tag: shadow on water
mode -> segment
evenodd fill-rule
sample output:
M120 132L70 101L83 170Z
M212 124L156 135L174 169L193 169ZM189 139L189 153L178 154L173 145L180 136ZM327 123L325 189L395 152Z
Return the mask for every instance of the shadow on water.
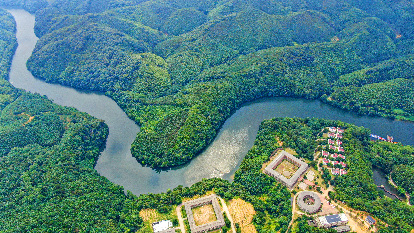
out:
M381 191L387 190L388 192L384 192L385 195L393 199L397 199L396 198L395 196L388 193L389 192L396 195L398 193L396 188L389 183L387 177L386 179L386 175L380 170L375 168L373 168L373 178L375 185L379 186L383 186L384 188L377 187L377 189ZM399 198L401 198L400 195Z
M10 75L10 81L15 87L22 88L28 91L45 95L59 105L70 106L78 109L105 121L110 130L105 151L101 155L95 167L98 173L135 194L148 193L158 193L180 185L188 186L204 178L219 177L230 180L235 171L248 151L252 146L261 122L265 119L277 117L316 117L343 121L370 128L377 135L393 135L395 140L407 144L414 145L414 124L405 122L392 121L387 119L362 116L340 110L317 101L289 98L280 98L264 99L247 104L235 112L223 125L214 141L198 156L189 163L183 166L166 171L155 171L149 168L141 166L131 155L130 146L139 131L139 127L131 120L125 114L113 100L101 94L80 92L74 89L54 84L49 84L33 77L26 67L26 63L34 48L38 39L35 35L33 29L35 20L34 16L23 10L9 10L17 22L17 36L19 45L13 59Z

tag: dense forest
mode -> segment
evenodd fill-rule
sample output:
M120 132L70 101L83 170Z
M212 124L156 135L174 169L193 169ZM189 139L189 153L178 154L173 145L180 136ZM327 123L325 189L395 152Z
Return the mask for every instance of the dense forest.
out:
M4 10L0 8L0 80L8 79L9 69L10 71L11 60L14 52L17 46L17 41L15 35L16 26L14 22L13 17Z
M35 77L81 89L101 91L112 98L142 127L133 145L132 152L140 163L154 168L176 166L187 162L201 151L211 142L226 119L244 103L258 98L278 96L290 96L322 100L335 106L362 114L377 115L404 120L412 120L414 115L412 83L414 46L413 5L407 1L366 0L362 1L344 0L329 1L309 0L272 1L256 0L241 1L235 0L212 0L196 1L174 0L89 0L56 0L36 11L35 32L41 38L27 64Z
M94 165L105 145L108 129L103 122L77 110L56 105L45 97L37 94L30 94L15 88L5 80L8 76L8 72L16 43L14 22L11 15L0 8L0 30L2 61L1 65L0 96L0 232L122 232L133 231L141 227L142 221L138 216L129 215L129 203L132 199L124 194L123 188L110 182L105 178L100 176L94 169Z
M64 1L57 0L47 7L40 6L36 13L46 18L55 17L54 24L44 28L38 25L38 33L44 33L36 51L29 64L48 80L78 87L104 91L120 103L131 117L144 126L133 148L140 162L154 167L177 165L190 159L210 141L226 118L244 102L266 96L298 96L308 98L324 98L336 105L338 95L347 98L355 93L340 93L347 88L362 90L379 90L394 94L393 84L400 85L410 81L410 56L408 51L397 58L383 59L375 52L369 59L351 50L344 54L346 48L359 40L354 36L346 33L350 40L342 43L323 34L339 32L335 25L311 37L301 35L300 31L326 29L315 25L329 22L330 16L323 7L313 4L293 4L270 1L265 4L233 1L223 5L213 2L157 2L159 8L168 3L172 14L166 19L159 18L169 9L157 8L150 17L153 2L125 1L105 1L101 4L90 0L85 6L81 0L68 4ZM335 189L332 198L343 202L356 209L365 211L388 224L387 228L381 225L380 232L409 232L414 226L414 208L400 201L389 199L376 189L372 177L372 165L382 170L405 192L413 194L413 147L369 141L369 130L341 122L318 119L276 118L262 123L253 147L242 162L233 183L217 178L204 180L189 187L179 187L160 194L148 194L137 197L99 175L93 168L105 144L108 128L103 122L77 110L56 105L43 96L23 92L6 81L12 55L17 43L14 37L15 26L9 14L0 9L0 38L3 45L1 52L0 114L0 232L38 231L43 232L133 232L142 230L143 221L139 215L140 210L151 208L161 213L171 212L182 200L212 191L227 200L240 198L252 204L256 212L253 223L258 232L285 232L291 220L291 193L283 186L260 171L262 165L280 145L294 149L302 158L311 159L317 144L315 140L324 127L335 125L346 128L343 141L350 169L347 175L340 177L324 177ZM243 11L242 4L248 4L263 27L273 27L266 17L283 23L285 29L298 17L319 17L312 28L304 25L296 32L289 30L282 40L291 43L286 45L268 35L255 27L237 28L223 32L237 34L240 38L205 33L217 33L217 29L243 22L251 15ZM391 99L368 104L379 106L367 107L369 114L385 114L403 119L411 117L409 107L397 105L412 98L409 93L392 103ZM330 232L308 226L304 217L298 219L292 232ZM366 20L375 25L391 16L390 12L368 12L364 14L380 14ZM37 68L33 66L47 57L45 52L56 52L55 57ZM178 28L177 20L183 22L194 20L194 24ZM31 1L26 0L12 6L27 7ZM55 36L73 33L68 37L57 42ZM387 42L395 45L396 53L400 53L397 39ZM355 11L364 11L362 3L356 3ZM408 27L401 18L395 25ZM224 36L217 42L210 39ZM399 75L398 79L392 78L389 74ZM236 33L237 29L251 33ZM357 60L347 59L350 54ZM46 70L53 63L54 69Z

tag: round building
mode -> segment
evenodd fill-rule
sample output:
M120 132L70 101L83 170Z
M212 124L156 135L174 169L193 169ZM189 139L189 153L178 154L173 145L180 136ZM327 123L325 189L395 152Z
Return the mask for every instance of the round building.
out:
M305 212L311 214L318 212L321 207L321 200L318 195L317 193L309 191L302 191L304 192L300 192L297 197L297 203L300 209Z

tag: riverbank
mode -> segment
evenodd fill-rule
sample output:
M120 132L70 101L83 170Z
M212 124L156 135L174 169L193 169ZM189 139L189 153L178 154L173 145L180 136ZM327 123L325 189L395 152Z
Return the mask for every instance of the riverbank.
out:
M302 99L288 98L280 98L262 99L248 103L235 112L230 118L226 120L213 142L198 156L186 165L169 170L158 172L146 167L142 167L130 153L130 146L139 130L138 126L131 120L127 116L111 98L95 93L86 93L58 85L46 83L33 77L26 67L26 63L37 41L33 29L35 17L24 10L10 10L17 22L17 36L19 45L14 56L10 76L10 82L17 87L47 96L57 104L74 107L105 121L109 128L109 135L105 150L98 161L95 168L101 175L137 195L144 193L159 193L180 185L189 186L199 181L203 178L220 177L232 181L232 176L253 144L261 121L275 117L317 117L344 121L372 129L376 134L385 135L394 135L396 140L404 144L414 145L414 124L375 117L361 116L332 107L315 100L311 101Z

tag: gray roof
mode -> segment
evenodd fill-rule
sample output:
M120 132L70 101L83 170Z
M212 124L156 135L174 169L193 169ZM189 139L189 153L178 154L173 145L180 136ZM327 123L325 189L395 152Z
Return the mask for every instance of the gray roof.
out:
M309 167L307 163L302 161L289 153L285 151L281 151L279 155L264 169L264 173L271 176L275 178L280 182L281 182L290 189L292 189L295 185L297 181L303 173L305 173L308 168ZM281 174L275 171L274 169L285 159L286 159L298 166L299 166L299 168L291 178L287 178Z
M183 203L187 216L191 231L191 233L198 233L205 232L217 229L223 227L225 224L224 217L221 211L220 205L219 204L217 200L217 196L214 194L209 196L190 201ZM216 221L201 225L197 226L195 222L193 214L192 209L199 206L208 205L208 204L212 204L216 217Z
M170 228L163 231L157 233L175 233L175 231L176 233L175 228Z
M337 231L338 233L347 232L351 231L351 229L349 225L346 225L342 226L334 227L333 229Z
M324 217L326 218L326 219L328 223L340 222L341 220L340 216L338 215L329 215Z
M376 222L375 218L374 220L369 214L366 218L366 221L370 224L375 224Z
M300 192L297 197L297 202L298 206L301 210L311 214L318 212L321 207L321 200L318 195L317 193L309 191L302 191L304 192ZM315 200L314 204L310 205L306 204L304 201L305 198L308 198L306 197L310 197L314 199Z

